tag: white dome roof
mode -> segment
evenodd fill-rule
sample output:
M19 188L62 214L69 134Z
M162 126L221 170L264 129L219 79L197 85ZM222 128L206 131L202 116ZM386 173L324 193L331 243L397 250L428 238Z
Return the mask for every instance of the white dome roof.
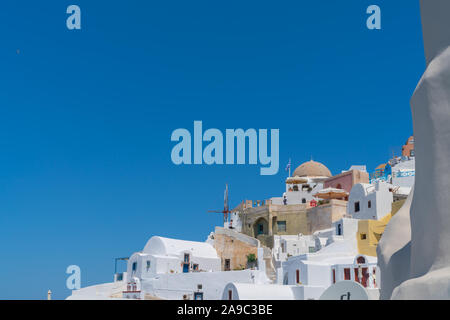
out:
M218 258L217 253L213 246L208 243L204 242L200 242L188 241L166 238L157 236L153 236L146 244L143 250L144 253L155 255L163 255L178 256L184 252L188 252L198 257Z

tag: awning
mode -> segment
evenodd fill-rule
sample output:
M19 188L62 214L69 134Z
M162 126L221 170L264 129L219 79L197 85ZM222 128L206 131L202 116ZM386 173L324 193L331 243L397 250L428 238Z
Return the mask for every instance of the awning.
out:
M338 199L347 197L349 194L348 192L342 189L332 188L325 188L327 189L323 189L316 193L314 196L315 197L323 199Z
M303 184L308 182L308 179L301 177L296 176L294 177L290 177L286 179L286 184Z

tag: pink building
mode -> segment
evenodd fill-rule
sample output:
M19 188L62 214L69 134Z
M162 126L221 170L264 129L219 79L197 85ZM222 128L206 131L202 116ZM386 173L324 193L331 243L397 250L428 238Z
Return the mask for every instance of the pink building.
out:
M350 193L351 189L352 189L353 185L360 183L369 183L369 175L367 172L356 170L350 170L352 171L347 171L329 178L324 181L324 189L329 188L333 188L342 189Z

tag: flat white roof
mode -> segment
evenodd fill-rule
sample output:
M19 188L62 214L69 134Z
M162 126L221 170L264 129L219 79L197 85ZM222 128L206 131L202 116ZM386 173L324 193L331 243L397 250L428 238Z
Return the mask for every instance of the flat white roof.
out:
M224 296L226 296L228 290L233 290L238 296L237 298L240 300L294 300L295 298L294 293L291 286L287 285L263 284L236 283L235 283L229 283L225 288L224 292Z

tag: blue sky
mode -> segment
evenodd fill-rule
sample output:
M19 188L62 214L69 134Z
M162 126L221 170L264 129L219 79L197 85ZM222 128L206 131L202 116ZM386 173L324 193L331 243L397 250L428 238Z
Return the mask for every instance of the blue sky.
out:
M354 0L344 1L195 1L3 1L0 16L1 39L0 67L0 299L44 299L49 288L59 300L71 293L65 286L67 265L81 266L83 286L112 281L115 257L127 256L141 249L152 235L203 241L222 217L206 211L222 208L224 183L229 183L232 207L244 199L265 199L284 192L285 165L290 157L294 168L312 157L326 165L335 174L355 164L366 164L370 170L388 159L393 150L398 150L412 132L409 99L425 67L418 1ZM273 176L259 176L259 165L209 166L175 166L170 160L172 131L178 128L193 130L193 120L202 120L204 128L280 128L280 172ZM71 4L80 5L82 13L82 31L69 31L66 27L66 7ZM366 8L372 4L380 5L382 12L382 30L372 32L366 28Z

